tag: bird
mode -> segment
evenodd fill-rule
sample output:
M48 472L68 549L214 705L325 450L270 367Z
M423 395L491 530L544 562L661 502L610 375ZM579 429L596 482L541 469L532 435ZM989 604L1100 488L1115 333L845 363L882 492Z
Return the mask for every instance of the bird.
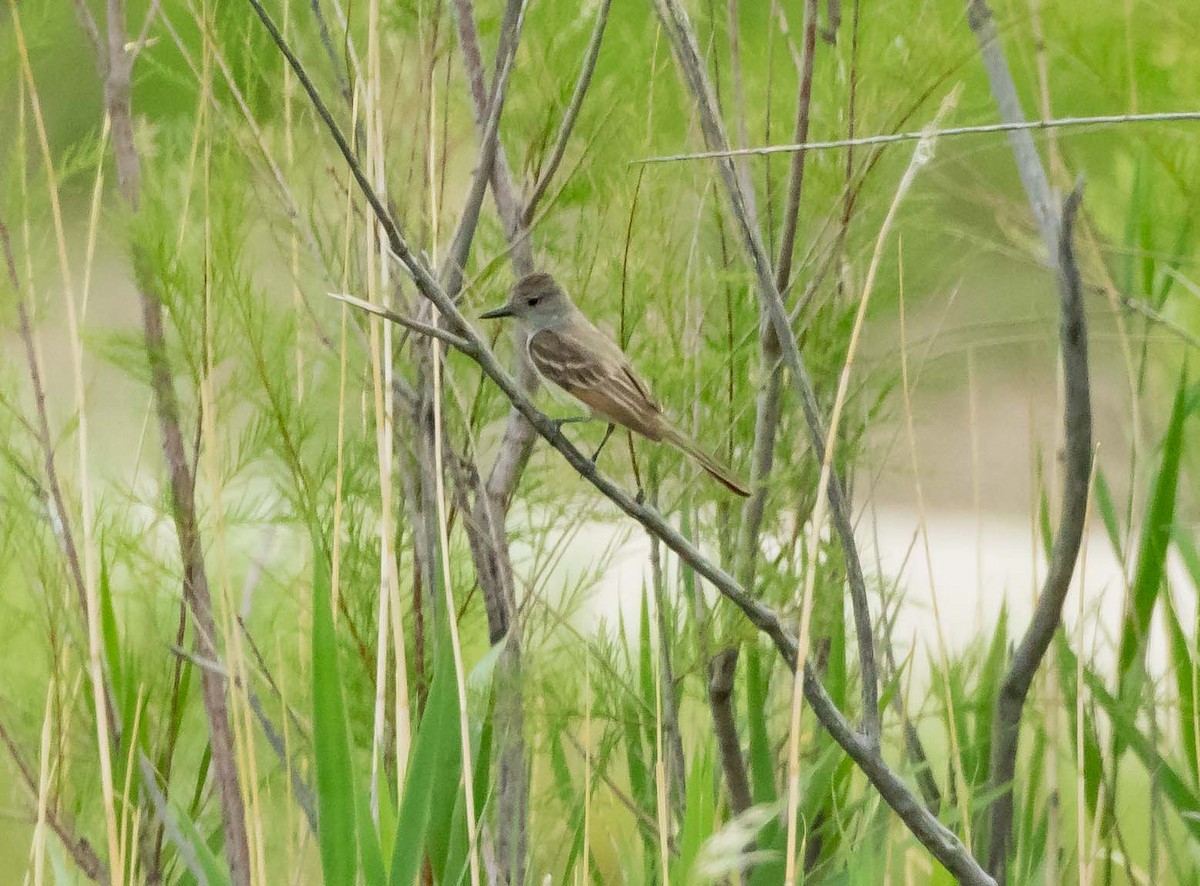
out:
M748 498L749 490L734 474L673 424L621 348L588 319L549 272L534 272L521 277L511 288L505 305L480 315L480 319L515 318L520 325L520 341L540 378L552 389L558 389L586 411L586 416L557 420L556 425L598 417L609 422L606 434L592 458L594 463L617 424L656 442L664 442L684 453L733 494Z

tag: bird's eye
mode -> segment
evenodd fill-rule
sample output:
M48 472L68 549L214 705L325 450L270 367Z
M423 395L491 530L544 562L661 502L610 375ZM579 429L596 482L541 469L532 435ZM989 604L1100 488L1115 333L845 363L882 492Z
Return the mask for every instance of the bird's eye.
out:
M531 297L527 302L529 306L535 306L540 302L540 297Z

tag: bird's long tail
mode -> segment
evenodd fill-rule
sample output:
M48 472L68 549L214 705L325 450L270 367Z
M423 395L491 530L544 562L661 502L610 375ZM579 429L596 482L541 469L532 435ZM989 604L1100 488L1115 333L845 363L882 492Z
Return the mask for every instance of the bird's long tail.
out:
M717 461L706 452L694 441L673 427L667 429L663 439L693 459L709 474L734 494L744 497L749 497L750 492L733 474L729 469Z

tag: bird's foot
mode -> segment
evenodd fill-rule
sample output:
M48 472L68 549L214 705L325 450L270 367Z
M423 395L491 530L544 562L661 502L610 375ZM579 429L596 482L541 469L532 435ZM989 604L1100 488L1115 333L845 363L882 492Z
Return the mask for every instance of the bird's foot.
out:
M611 421L608 425L606 432L602 440L590 459L593 465L597 463L598 458L615 429L615 425Z
M572 416L570 417L552 419L552 423L555 429L555 433L561 435L561 430L564 425L584 422L589 420L589 416Z
M636 493L635 498L635 503L640 506L644 504L646 499L645 490L639 486Z

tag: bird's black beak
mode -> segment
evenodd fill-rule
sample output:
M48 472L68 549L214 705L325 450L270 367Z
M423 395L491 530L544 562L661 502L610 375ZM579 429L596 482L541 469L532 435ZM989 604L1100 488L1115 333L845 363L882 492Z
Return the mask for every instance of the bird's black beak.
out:
M514 311L508 304L499 308L491 310L480 315L480 319L495 319L509 317L513 316Z

